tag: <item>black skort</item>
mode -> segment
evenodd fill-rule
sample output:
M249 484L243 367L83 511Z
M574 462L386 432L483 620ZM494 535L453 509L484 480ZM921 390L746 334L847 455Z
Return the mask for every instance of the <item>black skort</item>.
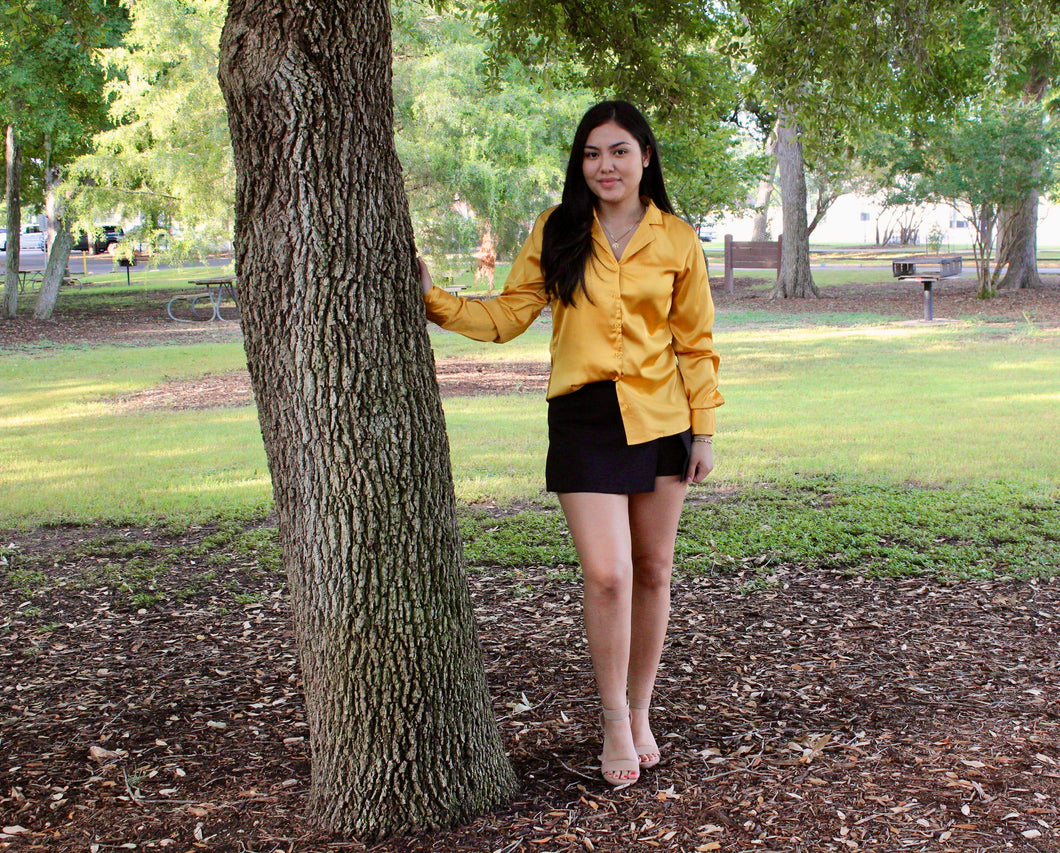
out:
M656 477L686 474L691 446L691 430L636 445L627 445L615 384L612 380L587 384L574 392L550 400L548 407L549 444L546 465L546 489L558 493L585 492L616 494L634 494L654 491Z

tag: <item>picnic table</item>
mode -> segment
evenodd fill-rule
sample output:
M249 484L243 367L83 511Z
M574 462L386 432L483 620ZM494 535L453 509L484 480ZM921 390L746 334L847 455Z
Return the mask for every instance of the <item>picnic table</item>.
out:
M221 276L189 280L189 283L205 289L205 293L184 293L173 297L167 305L167 315L176 322L192 322L202 319L217 321L225 319L221 312L222 303L228 300L235 304L238 312L236 279L234 275ZM181 317L174 314L175 307L179 313L183 313L182 301L187 301L191 317ZM209 303L209 308L205 308L205 303Z
M892 260L892 276L902 281L914 281L923 284L924 300L924 321L933 321L932 291L934 283L941 279L959 275L962 270L962 256L936 256L923 255Z
M24 270L20 269L18 272L19 284L19 293L38 290L42 287L44 279L44 270ZM74 286L79 288L83 286L81 280L70 275L69 270L65 270L61 282L61 286Z
M43 270L25 270L21 269L18 271L19 283L19 292L25 292L28 286L31 290L39 289L43 282Z

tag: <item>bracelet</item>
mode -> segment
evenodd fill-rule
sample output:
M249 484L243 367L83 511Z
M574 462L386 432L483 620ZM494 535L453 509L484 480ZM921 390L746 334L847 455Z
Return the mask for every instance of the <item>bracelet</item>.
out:
M713 436L705 435L696 435L692 437L692 442L705 443L712 446L712 440Z

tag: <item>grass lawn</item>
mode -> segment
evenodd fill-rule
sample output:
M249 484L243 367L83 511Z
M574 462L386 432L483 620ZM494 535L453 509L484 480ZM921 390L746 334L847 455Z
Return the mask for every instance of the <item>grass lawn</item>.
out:
M1060 331L1019 324L886 324L873 313L817 317L746 311L726 314L716 329L726 406L720 410L716 472L708 484L694 489L681 546L688 569L723 567L750 557L870 568L875 571L936 571L949 576L1003 570L1021 574L1053 571L1059 563L1057 514L1060 455L1054 452L1060 429ZM5 499L0 511L0 527L104 522L147 524L162 518L185 523L264 517L270 509L270 485L255 412L251 406L197 410L146 410L122 404L129 395L167 383L242 370L245 358L239 343L198 343L193 345L57 347L44 351L8 351L0 364L0 473ZM477 531L483 504L501 508L529 503L554 510L555 500L541 490L546 433L544 400L536 393L501 397L457 397L444 400L458 497L467 505L463 520L472 563L497 563L496 550ZM549 325L542 320L517 341L499 348L432 329L436 357L502 361L547 361ZM527 514L492 512L492 538L526 542ZM559 568L571 562L558 515L548 512L544 547ZM1030 536L1031 549L988 559L991 546ZM105 297L86 292L85 305ZM981 521L957 527L958 518Z
M836 327L822 326L777 327L774 315L746 315L717 327L716 336L722 356L722 387L728 403L719 412L717 483L733 487L764 480L826 475L942 485L963 482L1011 482L1042 490L1060 481L1060 458L1052 449L1060 430L1060 401L1055 378L1060 370L1060 333L986 327L901 325ZM467 459L494 454L521 456L532 436L544 448L544 406L539 399L514 396L499 403L476 397L445 402L458 477ZM539 327L504 347L478 344L449 333L434 333L436 356L547 358L547 330ZM531 454L528 464L539 465L540 454Z

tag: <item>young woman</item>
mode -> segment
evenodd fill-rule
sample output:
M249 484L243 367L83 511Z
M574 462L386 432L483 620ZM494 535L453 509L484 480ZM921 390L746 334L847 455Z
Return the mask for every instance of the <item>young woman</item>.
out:
M548 304L552 307L551 373L547 392L549 433L545 486L558 494L583 571L585 628L603 713L604 745L600 760L603 779L617 788L632 784L661 758L649 721L650 702L668 623L674 542L687 483L702 481L713 467L714 408L723 402L717 390L717 360L712 341L713 307L701 244L692 227L674 215L664 187L655 138L640 111L624 101L607 101L590 108L578 126L571 150L561 204L540 216L514 264L502 294L490 300L464 300L433 286L429 272L421 260L421 277L428 317L439 325L478 340L504 342L522 333Z

